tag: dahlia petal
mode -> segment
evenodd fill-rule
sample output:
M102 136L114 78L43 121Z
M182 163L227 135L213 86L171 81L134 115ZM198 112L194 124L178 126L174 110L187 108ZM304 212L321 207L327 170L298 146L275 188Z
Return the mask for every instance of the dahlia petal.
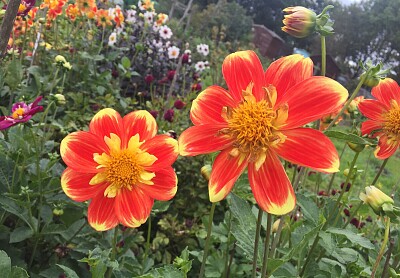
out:
M106 188L107 184L104 183L102 184L91 185L89 184L94 174L92 173L83 173L75 171L68 166L64 171L61 176L61 185L63 190L68 197L75 201L80 202L86 201L96 196L97 193L104 190Z
M367 120L363 122L361 128L362 135L366 135L371 133L373 131L378 131L382 129L382 124L384 123L377 121ZM375 133L374 136L376 135Z
M105 143L103 139L94 134L88 132L82 131L77 131L79 132L74 132L66 136L61 142L60 149L60 153L63 160L68 166L75 170L80 172L93 173L99 172L100 170L96 168L98 164L94 159L94 154L96 153L100 154L104 152L108 152L108 147Z
M222 68L222 72L230 93L237 102L243 99L242 95L242 91L245 90L252 81L254 85L253 89L253 93L257 100L260 100L264 98L264 94L262 87L264 84L264 74L263 70L262 65L256 53L252 51L240 51L231 54L226 57L223 63Z
M123 146L125 147L131 137L139 133L141 143L142 141L148 140L152 138L156 135L157 131L157 124L154 118L148 111L142 110L138 110L130 113L126 115L123 119L123 124L125 135L123 142Z
M339 163L340 163L337 151L335 147L328 137L319 131L308 128L298 128L296 129L281 131L286 137L286 139L283 143L275 145L274 149L279 156L286 160L296 164L314 169L323 172L328 173L339 172Z
M115 202L115 198L109 198L104 196L103 192L99 192L92 200L89 205L88 210L88 222L95 230L100 231L104 231L109 230L117 226L119 222L114 210Z
M119 137L123 134L123 130L121 130L122 123L122 119L119 113L113 109L109 108L105 108L96 113L96 114L92 119L89 125L89 132L98 135L100 138L104 138L105 136L110 137L110 134L113 133Z
M345 102L348 96L347 90L339 83L329 78L320 76L315 76L307 79L290 88L275 105L276 108L288 104L288 117L286 122L280 129L289 129L298 127L321 118L323 116L337 111L340 106Z
M313 72L313 63L310 58L306 58L299 54L294 54L279 59L271 63L265 73L265 80L266 84L272 84L276 88L278 95L278 100L292 87L304 80L312 76Z
M367 99L365 100L364 100L358 104L358 107L361 113L366 117L372 120L381 121L385 120L382 116L383 113L387 112L387 108L382 102L375 100L371 99Z
M169 166L169 167L160 170L155 173L155 177L151 179L154 185L138 184L139 187L145 194L154 199L164 201L169 200L174 197L177 191L177 177L173 168Z
M145 223L150 214L153 204L153 199L146 195L142 190L135 186L130 190L126 188L122 188L115 198L115 207L116 213L120 222L125 226L133 228L138 227L142 224Z
M158 135L145 142L141 147L141 149L154 156L158 159L148 167L145 167L146 170L151 171L155 171L172 165L176 160L179 153L178 142L174 139L167 135Z
M399 146L399 144L398 140L391 140L386 136L388 135L383 135L379 138L378 145L374 153L376 158L381 159L381 160L386 159L393 155L395 153Z
M283 215L293 210L296 203L296 197L292 186L280 161L276 154L272 151L267 151L267 157L264 164L257 171L254 163L249 163L248 170L249 181L252 191L257 202L261 209L271 214L278 215Z
M235 107L236 103L229 94L226 90L218 86L210 86L198 95L196 99L192 103L190 114L191 120L195 125L219 123L224 123L227 121L221 116L223 107Z
M209 183L209 197L211 202L217 202L223 200L230 192L234 184L238 178L243 172L248 163L248 157L243 157L242 155L232 156L231 153L233 148L229 148L222 151L216 158L212 167Z
M231 145L233 143L233 139L225 135L219 134L222 129L227 127L227 124L222 125L210 124L205 125L195 126L190 127L183 132L180 136L178 140L179 150L180 155L185 156L194 156L196 155L210 153L224 149Z
M396 100L399 104L400 102L400 88L396 81L390 78L384 78L386 79L380 81L378 85L372 88L372 95L385 105L389 110L390 107L390 101L392 100Z

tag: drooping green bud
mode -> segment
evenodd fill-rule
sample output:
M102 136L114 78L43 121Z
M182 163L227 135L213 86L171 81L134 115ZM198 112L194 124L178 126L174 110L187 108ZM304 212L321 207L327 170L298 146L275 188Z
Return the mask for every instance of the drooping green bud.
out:
M373 87L378 85L380 81L384 79L390 70L391 69L383 69L383 65L384 64L380 63L374 66L370 60L369 60L364 64L359 65L364 69L364 71L360 77L361 80L364 80L363 85L370 87Z
M374 186L369 186L365 188L366 192L366 193L361 192L359 196L359 197L363 202L367 204L373 209L375 213L379 215L384 212L383 207L383 205L387 204L392 205L394 204L394 200L379 189Z

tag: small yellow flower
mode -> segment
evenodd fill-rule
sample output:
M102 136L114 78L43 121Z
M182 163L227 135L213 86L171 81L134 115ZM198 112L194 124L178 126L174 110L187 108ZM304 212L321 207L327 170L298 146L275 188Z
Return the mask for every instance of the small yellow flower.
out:
M369 186L365 188L366 192L366 194L362 192L360 193L359 197L363 202L368 204L374 211L375 213L379 215L382 211L382 207L385 203L394 204L394 200L383 192L374 186Z
M65 58L61 55L57 55L55 58L55 62L58 63L62 63L62 64L67 62Z

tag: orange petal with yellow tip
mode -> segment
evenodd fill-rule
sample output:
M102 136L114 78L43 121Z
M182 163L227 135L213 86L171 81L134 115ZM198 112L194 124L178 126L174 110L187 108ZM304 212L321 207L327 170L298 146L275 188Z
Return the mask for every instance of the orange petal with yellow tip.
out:
M101 191L93 198L89 205L88 210L88 222L95 230L100 231L104 231L109 230L117 226L119 222L114 210L115 202L115 198L109 198L105 197L103 191Z
M222 151L216 158L212 167L212 170L209 182L209 197L211 202L217 202L222 200L228 195L236 181L243 172L246 167L248 163L249 158L239 154L236 156L232 156L232 148L229 148Z
M164 201L169 200L174 197L177 191L177 177L172 167L168 167L154 173L156 177L152 178L153 185L139 184L138 183L138 187L146 194L152 198L158 200L162 200Z
M256 53L248 50L249 51L241 51L233 53L227 56L224 61L222 67L222 72L230 93L234 99L238 102L242 100L242 91L246 89L250 82L254 82L253 93L257 100L260 100L264 98L264 92L261 88L265 85L264 82L264 74L263 70L262 65Z
M192 103L190 115L192 122L196 125L205 124L220 123L224 123L227 121L221 116L223 107L235 107L236 103L226 90L218 86L210 86L199 94L197 97Z
M286 123L279 128L282 129L290 129L299 127L311 122L319 119L323 116L337 111L340 106L347 100L348 94L347 90L339 83L329 78L320 76L315 76L307 79L290 88L277 102L275 106L277 108L284 104L288 104L288 117Z
M120 192L115 198L115 210L119 220L124 226L135 228L146 222L146 221L149 216L154 202L153 199L146 195L139 187L133 186L131 190L125 188L121 188Z
M123 128L125 136L124 135L123 145L124 147L128 143L130 138L135 135L139 133L140 142L151 139L156 135L157 131L157 124L154 118L148 111L142 110L138 110L130 113L123 117Z
M178 139L179 151L180 155L185 156L193 156L201 154L210 153L221 150L225 149L233 143L233 139L221 133L222 129L227 127L227 124L208 124L206 125L192 126L187 129L180 135Z
M265 84L272 84L276 88L278 95L278 100L286 93L288 89L294 86L304 80L312 76L313 72L313 63L311 59L303 56L299 54L294 54L279 59L271 63L265 73Z
M377 86L373 87L371 92L373 96L379 100L381 102L389 109L391 105L390 104L391 100L396 100L400 105L400 88L397 82L394 80L390 78L386 78L383 80L381 80Z
M386 159L393 155L399 147L400 142L397 140L390 140L387 135L382 135L379 139L377 148L376 149L374 153L376 158L381 159L381 160Z
M261 209L271 214L278 215L283 215L288 213L293 210L296 204L296 199L294 191L283 167L279 159L275 153L269 150L264 164L257 171L254 163L249 163L248 170L249 181L252 191L257 203Z
M384 120L384 117L381 115L388 111L388 109L382 102L375 100L371 99L368 99L364 100L358 104L358 108L363 115L371 120L382 121Z
M158 135L143 143L141 149L154 156L158 159L150 166L145 168L146 170L151 171L155 171L172 165L176 160L179 153L178 142L174 139L167 135Z
M104 191L108 184L104 183L95 185L88 184L94 175L93 173L83 173L75 171L68 167L64 171L61 176L61 185L63 190L67 196L75 201L80 202L86 201L94 197L99 191Z
M328 137L319 131L308 128L300 128L296 129L282 131L282 133L286 138L285 142L275 145L274 149L279 156L286 160L296 164L314 169L321 172L330 173L339 172L339 163L340 163L337 151L335 147Z
M104 138L105 136L110 137L111 132L121 138L122 130L121 131L122 122L122 118L118 112L113 109L109 108L105 108L96 113L92 119L89 125L89 131L97 135L101 138Z
M98 136L88 132L82 131L77 131L79 132L74 132L68 135L61 141L60 152L61 156L63 160L67 165L73 169L80 172L92 173L96 173L101 170L97 169L98 163L93 160L94 153L100 154L108 151L108 147L105 143L103 138L98 137Z

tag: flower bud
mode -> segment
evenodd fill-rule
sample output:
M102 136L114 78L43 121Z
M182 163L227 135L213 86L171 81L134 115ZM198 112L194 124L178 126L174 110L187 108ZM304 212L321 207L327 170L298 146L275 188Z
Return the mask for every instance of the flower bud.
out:
M73 69L72 68L72 66L69 62L65 62L63 65L63 67L69 70Z
M211 173L212 168L211 165L207 164L208 165L204 165L201 169L201 173L204 179L207 179L205 180L209 181Z
M282 30L292 36L298 38L302 38L306 37L311 34L314 30L316 22L316 13L304 7L297 6L295 7L286 7L283 11L288 14L283 17L285 17L283 21L284 25L285 25Z
M57 55L55 58L55 62L58 63L63 64L67 62L65 58L61 55Z
M54 96L58 105L64 105L66 104L66 100L64 95L60 94L55 94Z
M272 233L276 233L278 230L280 223L281 219L278 219L273 223L272 228Z
M364 151L365 146L366 145L353 143L351 142L347 142L347 144L354 152L358 152L357 153L362 151L363 149Z
M378 215L383 212L382 206L387 203L390 204L394 204L394 200L387 195L383 192L374 186L369 186L365 188L366 192L366 194L362 192L360 193L359 197L363 202L368 204L374 211Z

